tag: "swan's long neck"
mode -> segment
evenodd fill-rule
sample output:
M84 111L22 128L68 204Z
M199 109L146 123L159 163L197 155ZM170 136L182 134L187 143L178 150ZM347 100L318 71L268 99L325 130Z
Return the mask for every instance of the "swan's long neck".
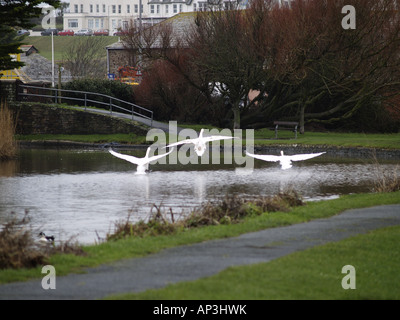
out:
M149 147L146 152L145 158L148 158L149 156L150 151L150 147Z

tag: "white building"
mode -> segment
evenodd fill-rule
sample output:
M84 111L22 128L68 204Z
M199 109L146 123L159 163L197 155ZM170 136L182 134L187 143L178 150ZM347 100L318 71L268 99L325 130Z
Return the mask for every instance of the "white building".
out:
M106 0L70 0L69 12L64 13L64 30L71 29L75 31L82 29L90 29L95 30L102 29L106 29L110 30L110 34L118 28L124 29L128 28L130 21L138 21L140 14L139 10L140 0L116 0L112 1ZM238 0L145 0L141 0L142 4L141 20L143 24L154 24L182 12L206 11L209 6L216 5L227 7L232 3L236 4ZM242 0L244 8L249 0Z
M138 22L140 14L139 7L141 1L141 20L143 24L154 24L179 13L186 12L206 11L210 7L228 8L231 6L236 6L238 2L243 10L247 5L250 0L115 0L111 1L107 0L70 0L69 12L64 13L64 30L71 29L75 31L82 29L90 29L94 30L103 29L108 29L111 35L117 29L127 29L131 20ZM281 6L290 6L290 0L275 0Z

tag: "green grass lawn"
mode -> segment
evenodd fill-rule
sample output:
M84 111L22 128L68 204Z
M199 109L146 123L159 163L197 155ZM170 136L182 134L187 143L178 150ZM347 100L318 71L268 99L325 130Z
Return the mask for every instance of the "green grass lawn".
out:
M189 300L193 299L204 300L238 300L277 299L281 300L296 299L369 299L400 299L400 292L399 288L400 280L399 268L400 262L400 226L381 229L346 239L339 242L331 243L288 255L270 262L246 266L228 268L216 275L200 280L169 285L165 288L157 290L150 290L137 294L131 294L117 295L109 298L116 299L144 299L159 300L166 299ZM341 273L344 265L352 265L355 270L355 289L343 289L342 280L348 273Z
M296 139L272 139L271 133L267 129L254 132L254 145L258 146L281 145L298 145L309 146L314 145L339 147L359 147L385 149L400 149L400 133L394 134L371 134L349 133L330 133L308 132ZM135 144L141 141L145 144L146 138L145 136L140 137L136 136L120 134L120 135L39 135L17 136L17 140L66 140L95 143L97 142L102 143L106 141L115 141L121 143L128 143ZM245 137L243 137L243 144L246 143ZM178 140L185 139L180 136ZM151 139L147 142L151 144Z
M255 145L263 145L280 144L285 145L289 144L306 145L321 145L343 147L359 147L391 149L400 149L400 133L390 134L341 133L333 132L307 132L302 135L298 134L298 138L294 140L294 134L289 131L283 131L279 133L279 139L274 139L275 135L274 130L264 129L254 131Z
M127 134L109 134L105 135L101 134L79 135L48 134L30 135L16 135L16 140L21 141L66 141L88 143L104 143L117 142L123 144L145 144L146 140L144 136L141 136L131 133Z
M29 36L24 40L24 44L33 45L39 50L39 54L51 61L52 57L51 36ZM63 52L74 42L80 39L80 37L54 36L54 59L57 61L61 61L63 58ZM98 39L98 41L105 41L105 45L109 45L118 41L118 37L114 36L106 36L104 37L94 37L94 39ZM104 57L106 57L106 50L104 47Z

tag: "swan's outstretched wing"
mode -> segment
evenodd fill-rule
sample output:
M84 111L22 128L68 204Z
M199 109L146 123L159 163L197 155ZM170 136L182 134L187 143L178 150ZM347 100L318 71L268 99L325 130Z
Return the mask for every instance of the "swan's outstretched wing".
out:
M114 156L118 158L122 159L134 164L138 165L142 164L142 159L140 158L135 157L130 155L122 154L114 151L110 148L108 151Z
M206 142L221 140L233 139L237 139L238 137L222 136L210 136L208 137L203 137L202 139Z
M185 144L191 143L194 144L196 143L198 139L197 138L195 139L187 139L179 141L175 143L170 144L162 148L168 148L180 145Z
M259 155L251 154L246 151L245 153L249 156L260 160L272 162L276 162L281 160L281 158L280 156L270 155Z
M147 158L147 163L149 163L153 161L155 161L168 155L173 152L173 148L174 150L173 146L170 151L166 153L157 155L150 157Z
M302 154L295 155L289 156L287 157L292 161L300 161L310 159L321 155L327 152L322 152L320 153Z

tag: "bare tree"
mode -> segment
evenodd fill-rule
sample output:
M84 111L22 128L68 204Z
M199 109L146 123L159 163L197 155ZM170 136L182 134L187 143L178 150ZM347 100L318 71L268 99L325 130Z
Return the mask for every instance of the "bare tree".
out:
M104 78L106 71L106 58L104 54L107 43L105 38L99 37L92 37L76 37L63 55L63 64L65 68L69 70L73 78L81 78L85 77L96 78Z
M390 0L375 1L371 0L355 0L351 1L335 0L319 1L315 0L299 1L292 3L291 9L276 9L271 12L268 32L264 36L267 48L265 58L267 71L265 80L266 90L269 94L269 98L263 109L265 117L272 117L277 114L284 115L288 118L299 120L302 133L306 121L332 123L352 117L355 113L372 104L383 105L388 98L399 93L400 77L400 21L396 7L396 1ZM343 16L341 9L349 3L356 8L357 25L355 30L344 30L341 23Z

